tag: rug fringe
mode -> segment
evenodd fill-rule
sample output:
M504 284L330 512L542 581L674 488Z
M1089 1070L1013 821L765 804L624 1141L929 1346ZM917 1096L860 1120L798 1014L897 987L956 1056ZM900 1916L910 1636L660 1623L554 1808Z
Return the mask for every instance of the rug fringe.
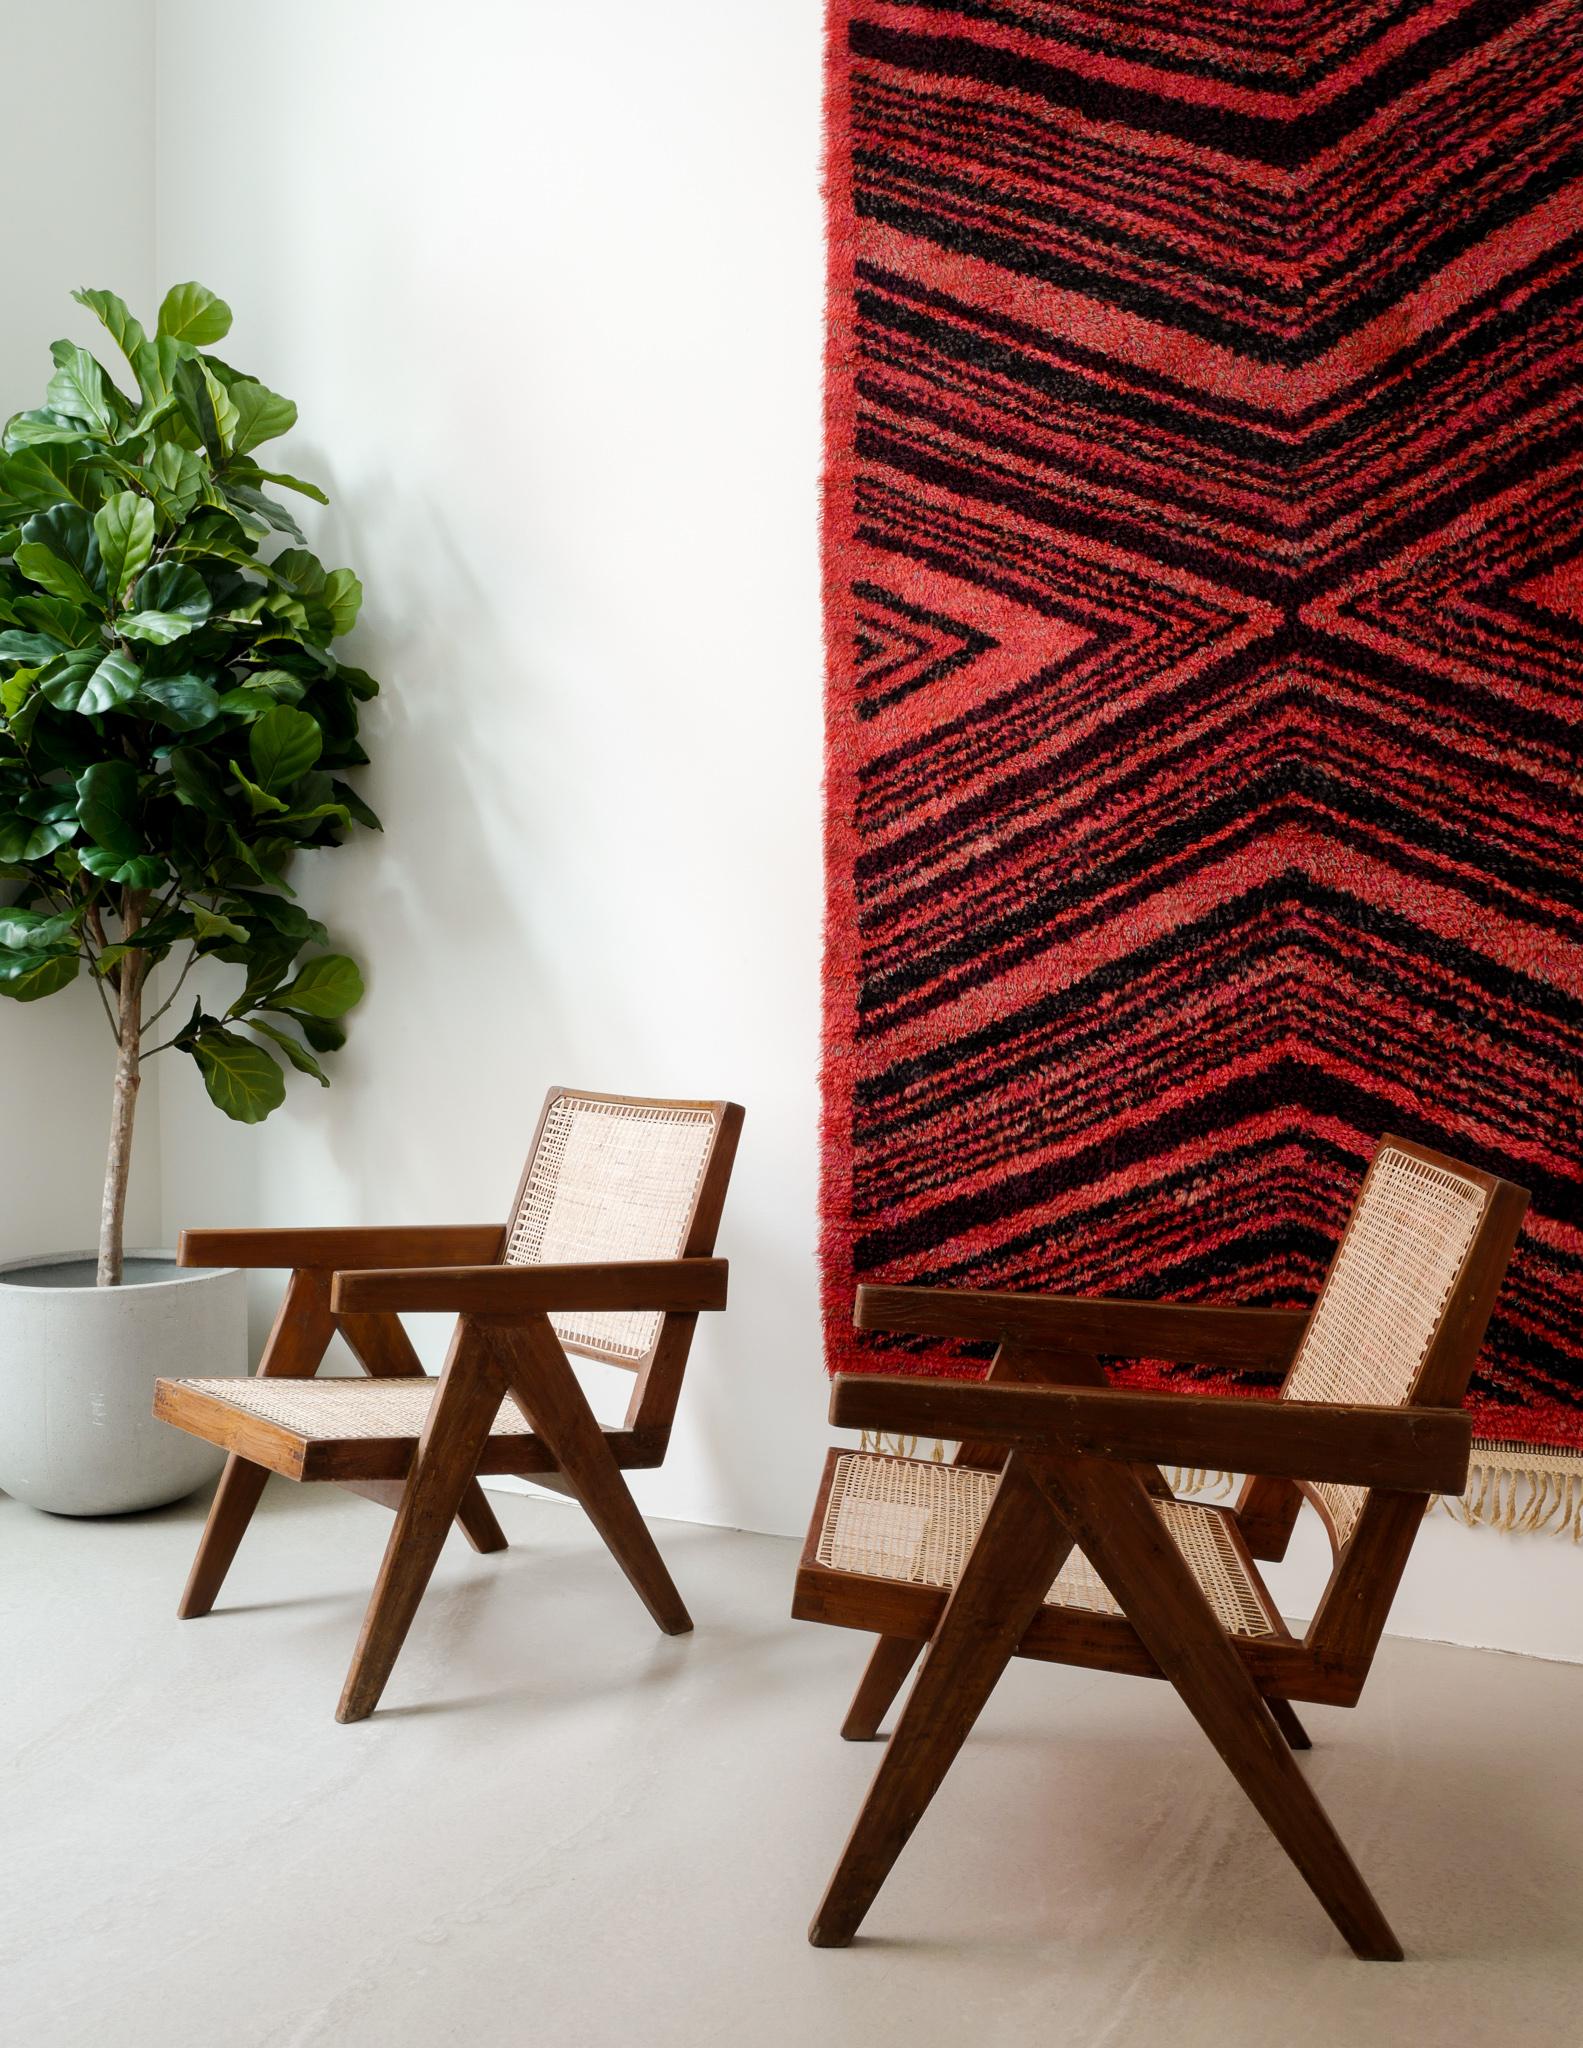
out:
M1427 1512L1440 1508L1468 1527L1495 1527L1511 1533L1553 1533L1569 1536L1574 1543L1583 1543L1583 1454L1500 1444L1474 1438L1467 1489L1461 1497L1435 1496ZM1235 1477L1223 1472L1167 1469L1164 1475L1176 1494L1229 1498Z
M1470 1526L1491 1526L1507 1531L1569 1535L1574 1543L1583 1543L1583 1455L1474 1440L1468 1488L1460 1499L1442 1498L1439 1503L1450 1515Z
M1430 1514L1438 1507L1469 1527L1492 1527L1514 1533L1557 1533L1583 1545L1583 1454L1498 1444L1474 1438L1467 1490L1460 1498L1437 1496L1428 1505ZM1236 1483L1236 1474L1201 1468L1164 1468L1164 1477L1175 1494L1228 1500ZM918 1438L864 1431L861 1446L865 1452L911 1457L918 1455ZM936 1463L944 1459L945 1444L935 1441L928 1456Z

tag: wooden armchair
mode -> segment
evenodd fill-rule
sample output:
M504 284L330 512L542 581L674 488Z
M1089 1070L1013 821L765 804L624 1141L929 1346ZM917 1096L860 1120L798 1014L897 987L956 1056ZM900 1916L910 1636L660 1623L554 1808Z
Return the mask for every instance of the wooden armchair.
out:
M1377 1150L1328 1275L1310 1313L871 1286L858 1291L858 1327L999 1344L987 1383L872 1376L836 1379L830 1420L864 1430L926 1434L960 1441L954 1465L848 1451L831 1452L796 1582L793 1614L880 1635L842 1734L871 1738L925 1643L928 1651L809 1936L816 1946L848 1945L1012 1654L1169 1680L1358 1956L1399 1960L1402 1949L1288 1750L1310 1746L1290 1701L1356 1704L1429 1497L1464 1486L1471 1431L1459 1409L1528 1199L1523 1189L1390 1137ZM1279 1400L1132 1392L1106 1386L1098 1359L1108 1355L1288 1369ZM1334 1548L1333 1573L1305 1636L1288 1633L1253 1559L1281 1555L1303 1497L1319 1509ZM1235 1510L1177 1502L1160 1476L1161 1462L1250 1473Z
M179 1611L183 1619L209 1613L271 1471L297 1481L327 1480L396 1508L396 1519L336 1715L343 1723L367 1717L378 1703L454 1516L477 1551L504 1549L505 1538L476 1477L515 1473L578 1499L662 1631L682 1634L693 1625L621 1474L663 1461L698 1312L725 1307L727 1264L711 1257L744 1112L733 1103L645 1100L552 1089L506 1225L355 1229L193 1230L181 1236L181 1264L291 1268L291 1278L255 1380L159 1380L155 1415L229 1452ZM569 1352L621 1365L636 1377L624 1425L612 1431L598 1425L567 1359ZM442 1375L427 1377L400 1323L401 1312L450 1311L459 1318ZM313 1378L337 1329L369 1378Z

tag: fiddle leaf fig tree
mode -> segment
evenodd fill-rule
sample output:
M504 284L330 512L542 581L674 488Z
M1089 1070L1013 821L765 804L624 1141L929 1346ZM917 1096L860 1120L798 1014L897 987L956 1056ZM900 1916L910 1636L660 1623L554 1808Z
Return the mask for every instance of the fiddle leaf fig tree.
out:
M286 874L297 851L338 845L351 827L379 822L343 776L368 759L358 741L359 706L378 685L331 650L355 623L362 594L356 575L318 560L276 489L327 502L317 486L264 466L258 450L295 425L295 405L208 351L229 332L231 312L213 292L191 282L170 290L151 334L111 291L79 290L125 360L114 374L84 347L58 340L43 406L10 419L0 455L0 878L21 886L0 914L0 994L28 1003L89 977L115 1037L114 1091L97 1266L100 1285L120 1282L130 1148L142 1061L167 1050L191 1057L213 1102L233 1120L259 1122L284 1100L285 1065L328 1085L319 1058L344 1044L342 1019L363 994L358 965L326 947L326 929L299 905ZM217 1013L183 991L197 961L234 968L235 999Z

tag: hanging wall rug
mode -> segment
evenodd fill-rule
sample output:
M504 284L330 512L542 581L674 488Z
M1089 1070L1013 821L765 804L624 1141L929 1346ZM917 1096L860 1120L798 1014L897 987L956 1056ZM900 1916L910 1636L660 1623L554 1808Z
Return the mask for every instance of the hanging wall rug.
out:
M878 1347L849 1328L860 1279L1300 1304L1311 1298L1374 1142L1393 1131L1524 1183L1535 1198L1472 1397L1479 1460L1463 1513L1529 1527L1583 1524L1583 763L1583 0L1120 0L835 0L828 49L829 352L827 394L828 857L824 1261L830 1365L962 1371L961 1355ZM1192 1369L1140 1366L1133 1380L1204 1385Z

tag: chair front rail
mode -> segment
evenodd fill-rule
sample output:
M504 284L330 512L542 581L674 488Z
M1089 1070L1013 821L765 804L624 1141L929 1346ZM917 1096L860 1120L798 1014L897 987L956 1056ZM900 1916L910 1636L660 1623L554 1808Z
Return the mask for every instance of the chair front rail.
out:
M182 1266L311 1269L469 1266L488 1263L498 1257L505 1237L502 1224L485 1224L303 1228L198 1228L180 1233L177 1262Z
M1208 1468L1423 1493L1460 1493L1466 1482L1472 1427L1460 1410L1315 1403L1026 1384L1005 1385L878 1375L841 1375L834 1382L829 1419L841 1427L1000 1444L1058 1456L1089 1455L1113 1461Z
M337 1271L331 1284L331 1307L338 1314L370 1311L447 1312L508 1320L545 1313L648 1311L689 1313L726 1307L728 1262L711 1258L570 1264L453 1266Z
M857 1329L971 1342L1005 1342L1048 1351L1219 1364L1228 1368L1285 1369L1307 1322L1307 1312L1116 1298L1049 1296L955 1289L867 1285L858 1288L854 1320Z

